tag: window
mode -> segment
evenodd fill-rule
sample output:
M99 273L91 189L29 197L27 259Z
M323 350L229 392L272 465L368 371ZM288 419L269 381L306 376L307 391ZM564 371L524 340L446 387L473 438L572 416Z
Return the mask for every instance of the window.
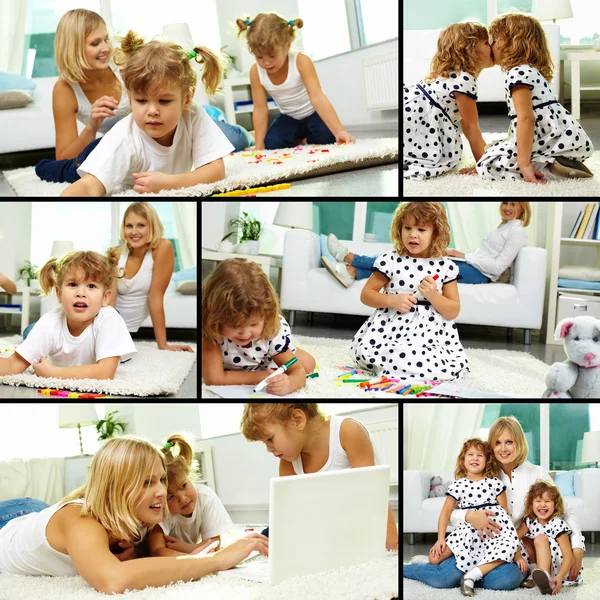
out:
M556 22L560 27L560 43L566 45L586 45L593 44L596 39L600 36L599 28L600 18L600 4L595 0L571 0L571 4L573 17L569 19L561 19Z
M363 39L361 45L369 45L398 37L398 4L397 0L378 0L375 2L372 0L357 0L357 10L360 15L359 23L362 23L362 29Z
M403 3L403 27L407 30L425 30L445 28L451 24L465 20L478 21L485 24L488 22L487 8L488 0L463 0L459 2L449 2L445 0L428 0L425 11L423 2L419 0L409 0Z

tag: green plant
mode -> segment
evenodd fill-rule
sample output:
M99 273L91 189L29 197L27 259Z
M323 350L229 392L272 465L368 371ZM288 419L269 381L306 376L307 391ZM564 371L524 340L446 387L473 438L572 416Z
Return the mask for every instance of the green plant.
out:
M19 272L21 276L25 275L27 280L27 284L29 287L31 279L37 279L38 277L37 269L38 269L37 265L30 264L30 261L25 261L26 266L22 268Z
M99 435L97 440L101 441L109 439L115 436L116 431L119 430L124 433L127 426L126 422L121 421L115 416L119 411L112 411L105 416L105 418L96 423L96 430Z
M231 55L228 50L228 46L225 45L220 48L221 54L227 63L224 67L224 74L223 78L226 79L228 75L229 67L232 66L237 69L236 61L236 57Z
M232 231L222 238L222 242L235 233L239 227L242 231L242 236L240 239L240 243L241 243L247 240L254 241L258 241L262 232L262 226L260 222L253 217L249 216L247 212L243 212L244 218L239 217L229 220L229 227L236 227L236 230Z

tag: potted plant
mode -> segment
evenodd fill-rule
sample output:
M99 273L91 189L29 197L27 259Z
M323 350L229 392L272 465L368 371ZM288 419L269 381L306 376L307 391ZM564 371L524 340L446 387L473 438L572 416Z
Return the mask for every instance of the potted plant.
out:
M117 429L124 433L128 423L119 420L117 416L118 411L112 411L106 415L104 419L98 421L95 426L98 434L98 440L103 441L111 438L115 436Z
M30 261L25 261L26 266L21 269L19 273L22 278L26 279L27 285L35 289L39 289L38 274L37 269L38 269L37 265L30 264Z
M236 61L236 57L231 55L228 49L227 45L221 47L220 52L223 57L225 62L227 63L224 67L224 79L228 78L228 72L231 65L236 69L237 69Z
M246 242L250 247L250 254L258 254L259 246L259 239L262 232L262 226L260 222L246 212L243 212L244 217L239 217L229 220L229 227L235 227L236 229L225 236L221 241L225 241L229 237L235 234L237 229L242 230L242 235L240 239L240 244Z

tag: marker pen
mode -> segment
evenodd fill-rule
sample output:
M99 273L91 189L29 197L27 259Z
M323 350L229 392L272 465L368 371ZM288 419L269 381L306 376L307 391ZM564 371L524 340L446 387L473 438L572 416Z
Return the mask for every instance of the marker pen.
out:
M424 300L423 296L420 293L418 289L413 293L413 296L418 300ZM434 282L435 281L438 279L439 279L439 274L435 274L433 277Z
M258 392L264 389L268 384L268 380L277 375L285 373L289 368L299 360L294 356L292 359L277 369L277 370L262 381L254 388L253 392Z

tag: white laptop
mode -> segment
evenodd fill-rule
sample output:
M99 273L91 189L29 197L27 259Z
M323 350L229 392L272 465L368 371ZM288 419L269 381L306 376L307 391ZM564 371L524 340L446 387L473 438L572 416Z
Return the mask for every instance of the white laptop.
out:
M286 578L310 574L341 567L346 567L384 557L389 497L390 469L388 465L383 465L319 473L273 478L270 482L269 540L269 557L245 562L219 574L244 578L276 585Z

